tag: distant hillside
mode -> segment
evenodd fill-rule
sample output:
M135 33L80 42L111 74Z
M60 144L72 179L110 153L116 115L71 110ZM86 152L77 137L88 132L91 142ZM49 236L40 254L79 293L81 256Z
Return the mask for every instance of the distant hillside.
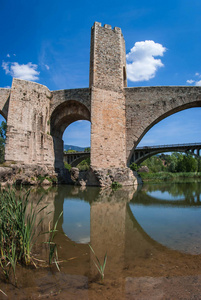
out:
M79 152L85 151L83 150L87 147L82 147L70 145L64 145L64 150L66 151L71 150L75 150Z

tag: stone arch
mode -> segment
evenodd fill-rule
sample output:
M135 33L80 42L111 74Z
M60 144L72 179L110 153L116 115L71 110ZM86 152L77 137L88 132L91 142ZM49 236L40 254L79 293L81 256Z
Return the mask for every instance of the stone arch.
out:
M56 170L63 169L63 142L62 137L65 130L70 124L76 121L81 120L86 120L90 121L90 112L88 108L82 103L78 101L74 100L70 100L63 102L55 108L50 118L50 132L53 138L54 147L55 161L55 168Z
M126 106L127 138L126 142L127 146L127 164L129 165L131 158L133 154L134 150L139 143L143 137L153 126L167 117L173 114L189 108L197 107L201 107L201 87L150 87L148 88L129 88L125 89L126 99Z
M90 157L90 155L89 154L85 154L87 155L78 158L73 161L71 165L72 167L76 167L79 163L86 159Z

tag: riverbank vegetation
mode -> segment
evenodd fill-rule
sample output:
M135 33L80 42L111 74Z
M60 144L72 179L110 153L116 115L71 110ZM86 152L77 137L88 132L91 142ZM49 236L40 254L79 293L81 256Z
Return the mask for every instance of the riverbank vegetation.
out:
M166 154L162 154L155 156L153 156L147 159L142 163L138 167L136 164L132 164L131 167L134 170L138 171L144 181L153 181L174 180L178 180L182 178L201 178L201 160L189 154L175 153L175 152L170 155ZM140 172L146 165L148 172Z
M1 254L0 261L0 268L6 279L14 282L15 286L17 284L16 269L17 264L25 266L29 265L36 266L36 262L32 252L32 249L42 232L40 232L39 227L44 218L40 213L48 206L41 203L42 197L35 203L29 201L29 191L25 193L16 194L16 190L8 189L10 190L2 190L0 196L0 250ZM48 232L45 232L52 236L56 228L54 228ZM55 256L51 248L50 256L55 258L57 258L57 252ZM56 248L54 241L53 243L53 238L51 238L51 246L54 245L54 251Z

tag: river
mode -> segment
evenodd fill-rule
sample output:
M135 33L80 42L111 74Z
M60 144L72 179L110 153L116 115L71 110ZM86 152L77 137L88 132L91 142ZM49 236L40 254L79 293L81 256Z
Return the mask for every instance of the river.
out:
M59 220L55 240L58 250L60 273L55 266L51 267L26 268L18 267L18 287L1 281L1 289L8 295L9 299L132 299L200 299L201 285L201 182L193 182L146 184L137 188L128 187L115 190L92 187L83 188L70 186L61 186L53 188L31 190L31 196L34 202L43 194L42 205L48 205L42 212L44 219L39 228L45 233L57 221L61 212L63 213ZM103 281L95 265L97 257L102 265L105 255L107 258ZM37 259L45 258L46 250L41 243L33 247ZM90 249L89 242L95 253L95 255ZM2 299L8 299L1 294ZM48 238L43 235L41 239Z

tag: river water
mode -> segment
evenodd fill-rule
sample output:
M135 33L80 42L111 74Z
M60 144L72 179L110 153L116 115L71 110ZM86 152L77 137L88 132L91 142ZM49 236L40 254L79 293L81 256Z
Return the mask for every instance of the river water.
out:
M23 268L19 267L17 275L18 279L18 287L2 282L0 288L6 292L10 299L163 299L201 299L201 182L192 182L151 184L145 184L137 188L127 187L114 191L110 189L103 189L92 187L83 188L70 186L60 186L55 188L32 190L31 197L36 202L39 197L43 195L42 205L48 205L43 212L44 220L40 225L43 232L47 231L58 219L59 215L63 211L57 227L58 231L55 239L58 249L60 272L55 267ZM105 254L107 258L103 281L95 265L96 256L102 265ZM40 245L34 246L35 256L39 260L46 255L46 250ZM95 252L95 256L88 246L89 242ZM8 299L1 294L2 299Z

